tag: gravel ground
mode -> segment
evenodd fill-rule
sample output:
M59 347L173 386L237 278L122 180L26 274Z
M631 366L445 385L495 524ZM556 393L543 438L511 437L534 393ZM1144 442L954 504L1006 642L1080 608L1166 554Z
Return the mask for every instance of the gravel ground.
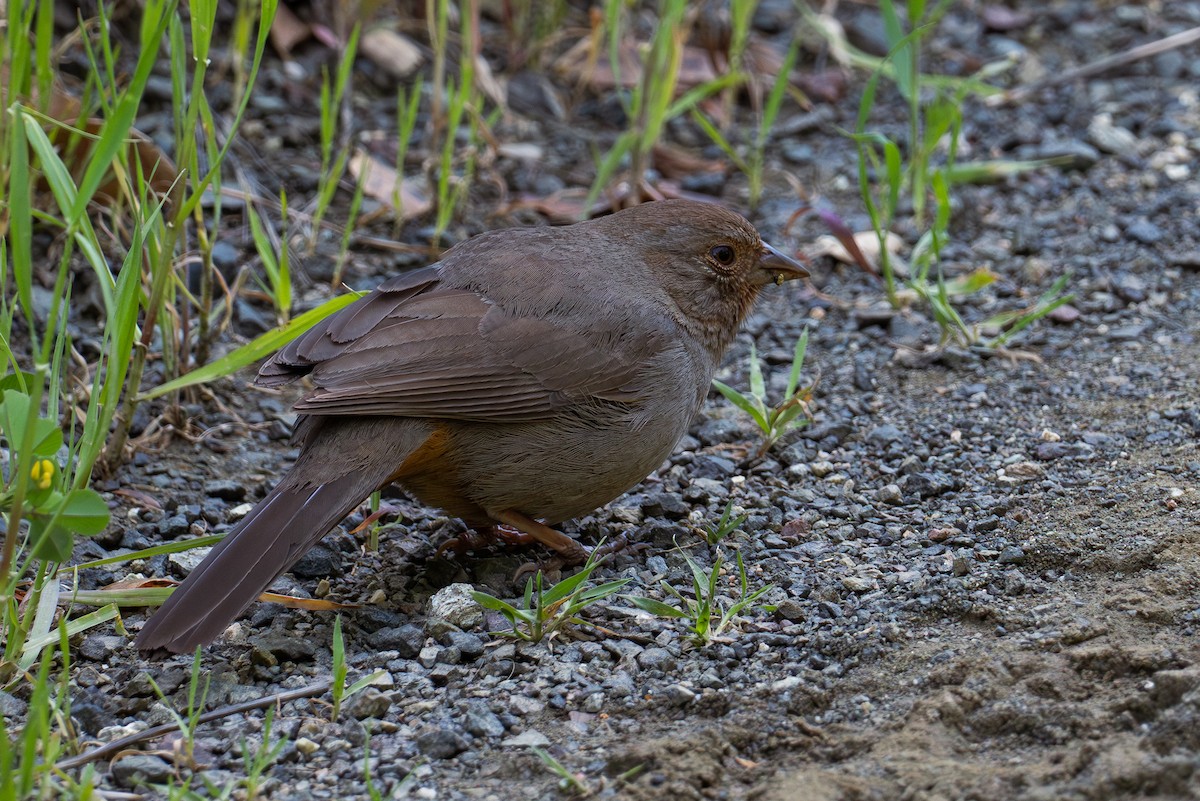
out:
M690 587L689 557L705 567L740 552L752 587L772 585L760 609L706 647L691 645L680 623L641 615L619 595L585 611L587 625L537 645L490 635L503 622L456 601L464 584L512 598L511 574L528 553L435 556L435 548L462 527L395 496L400 522L387 525L379 552L364 552L358 536L335 531L276 586L290 592L364 604L343 614L351 679L383 671L331 724L328 704L307 698L281 705L271 734L288 739L263 795L275 799L366 799L363 760L383 797L511 799L551 797L558 780L529 747L542 746L599 796L638 799L1042 799L1187 798L1200 796L1200 450L1200 57L1194 45L1101 77L1041 92L1018 106L968 105L965 158L1024 158L1071 153L1074 165L960 190L947 269L991 268L1002 278L963 306L972 321L1029 303L1069 270L1072 308L1020 335L1004 353L937 347L937 328L919 309L879 315L880 285L854 268L818 258L813 284L776 290L760 305L728 359L723 381L745 387L749 343L756 342L778 396L797 334L810 329L808 377L817 376L812 427L791 433L759 460L753 426L715 393L672 460L633 492L565 529L591 542L629 530L642 546L601 566L597 579L628 578L627 593L663 597L661 582ZM113 529L78 548L80 559L225 528L270 486L290 457L288 397L258 392L242 376L219 389L226 408L192 407L198 426L222 426L201 440L143 454L105 485L118 507ZM934 64L945 68L1017 53L1022 80L1053 73L1200 23L1200 3L1121 5L1068 1L1018 5L1033 21L1003 34L982 26L979 13L952 13L932 43ZM211 708L310 684L329 677L332 616L258 604L204 658ZM77 647L73 710L83 732L98 740L170 720L146 673L182 708L191 659L146 659L110 630L87 634ZM857 230L868 227L854 185L854 149L837 131L854 125L854 89L846 100L782 119L761 227L773 242L796 203L780 171L796 175ZM201 726L194 755L216 782L243 773L240 741L261 739L263 715L256 711ZM104 769L104 786L118 790L167 780L173 769L161 741ZM522 121L499 127L500 136L538 136L559 165L571 165L580 141L555 125ZM749 517L714 548L698 532L731 502ZM373 256L356 265L355 285L370 283L408 260ZM181 576L197 557L189 554L132 565L145 574ZM533 175L516 163L498 165L521 191L568 173ZM844 18L851 34L867 40L877 29L865 8ZM824 230L810 217L791 231L802 253ZM356 99L364 114L387 119L390 99ZM128 571L89 570L83 581L101 586ZM732 175L717 190L736 203L745 184ZM737 597L736 575L727 571L721 584L726 599ZM131 501L131 489L158 500L161 510ZM302 184L301 161L278 168ZM264 87L282 78L277 64L265 68ZM254 310L247 307L241 326L252 335Z

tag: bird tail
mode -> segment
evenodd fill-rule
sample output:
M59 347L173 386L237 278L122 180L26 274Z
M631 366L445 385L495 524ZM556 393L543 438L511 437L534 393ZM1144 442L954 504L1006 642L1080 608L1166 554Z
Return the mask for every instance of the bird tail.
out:
M395 428L375 431L377 451L365 451L389 458L363 458L364 449L356 449L358 435L372 432L351 430L318 431L311 448L306 447L288 475L218 543L142 628L135 642L142 651L160 648L183 654L212 641L281 574L289 568L372 492L387 483L397 463L425 439ZM340 455L357 452L361 460L350 469L345 464L329 464L317 454L330 455L327 445L340 434L345 435ZM378 448L381 439L391 439L393 447Z

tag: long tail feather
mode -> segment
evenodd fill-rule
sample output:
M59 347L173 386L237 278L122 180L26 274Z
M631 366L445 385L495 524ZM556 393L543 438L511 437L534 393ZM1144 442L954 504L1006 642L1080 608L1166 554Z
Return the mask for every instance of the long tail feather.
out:
M385 484L399 462L417 450L429 432L397 426L346 422L318 432L288 475L218 544L142 628L135 643L139 649L165 648L181 654L212 641L251 603L374 490Z

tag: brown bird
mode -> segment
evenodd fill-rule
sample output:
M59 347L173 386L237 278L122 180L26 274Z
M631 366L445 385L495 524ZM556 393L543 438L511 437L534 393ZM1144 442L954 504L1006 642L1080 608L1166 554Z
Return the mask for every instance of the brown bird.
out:
M186 652L210 642L279 576L372 492L394 482L427 506L440 508L478 530L505 523L578 564L588 549L550 526L594 510L636 485L669 456L707 395L716 366L763 286L809 275L801 265L764 243L746 219L725 209L690 201L660 201L566 227L490 231L454 247L435 265L395 277L299 337L263 365L257 383L275 387L309 374L315 388L296 404L299 458L277 486L220 542L141 629L136 646Z

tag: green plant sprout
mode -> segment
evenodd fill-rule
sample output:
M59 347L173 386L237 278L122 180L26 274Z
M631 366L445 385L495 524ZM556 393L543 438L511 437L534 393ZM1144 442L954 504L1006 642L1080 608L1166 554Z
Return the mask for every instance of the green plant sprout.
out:
M278 237L269 228L265 219L256 209L248 208L247 214L254 243L266 276L265 286L274 306L277 321L281 326L289 321L292 302L292 286L289 251L287 241L288 219L286 191L280 190L280 230L285 233Z
M331 690L332 702L331 721L336 722L340 714L342 704L385 675L386 671L379 670L361 678L351 684L347 685L348 668L345 657L345 650L340 613L334 619L332 642L332 673Z
M789 49L763 108L747 155L743 155L713 123L696 108L691 111L692 118L747 178L749 186L749 204L751 210L756 210L762 197L766 148L785 93L789 84L789 76L798 55L799 42L794 42Z
M675 605L642 596L630 596L629 600L638 608L656 616L682 620L687 624L689 637L699 645L706 645L730 630L743 611L759 606L767 610L771 607L758 604L759 599L774 587L770 584L751 591L740 551L736 556L739 589L737 600L727 607L722 605L718 586L723 560L719 553L711 570L706 573L685 551L681 551L691 571L693 579L693 597L689 598L665 581L661 582L662 589L676 601Z
M181 714L168 704L166 697L152 676L145 674L148 682L178 727L181 737L181 757L188 766L194 765L194 749L196 732L200 724L212 676L205 673L202 688L200 679L202 649L198 646L195 651L189 677L186 714Z
M581 797L586 797L592 794L593 790L584 780L582 774L571 773L559 760L543 748L532 745L531 749L547 768L559 778L559 786L560 790L574 793Z
M721 517L715 524L707 523L702 526L701 530L705 535L706 542L711 546L715 546L732 533L748 519L748 514L743 513L737 515L733 514L734 503L731 499L726 505Z
M957 155L962 125L962 109L968 95L986 92L984 79L998 68L989 65L971 80L937 80L920 72L920 46L950 6L950 0L942 0L929 10L925 0L908 0L906 8L910 29L906 34L894 0L881 0L880 7L890 50L886 59L880 61L864 88L855 129L850 135L859 150L858 173L860 192L879 245L879 266L889 304L898 309L902 304L887 240L903 194L909 196L916 225L924 230L913 250L907 286L931 311L941 331L941 346L953 338L964 345L1002 346L1011 336L1071 298L1061 294L1066 282L1056 282L1055 294L1020 314L994 318L981 326L968 325L955 306L954 297L979 291L996 280L997 275L983 268L951 281L943 275L941 256L948 239L952 208L952 187L962 183L983 181L1059 163L1056 159L958 164ZM909 129L907 160L893 139L867 129L881 75L892 78L906 104ZM1001 319L1010 331L1006 336L987 338L981 332ZM933 165L945 142L944 164ZM930 197L933 201L932 220L926 211ZM872 187L871 175L879 176L879 187ZM923 96L922 88L934 90L930 99Z
M749 368L750 376L749 393L743 393L718 380L713 380L714 387L734 405L748 414L759 428L762 439L756 458L761 458L779 438L789 431L809 424L811 420L809 405L815 383L805 387L798 387L808 342L808 331L806 327L795 343L792 363L784 398L779 404L768 406L762 369L755 346L751 345Z
M577 615L584 609L614 594L628 583L629 579L620 579L589 587L588 581L591 574L600 563L593 554L578 573L559 582L547 590L543 590L543 576L541 570L527 580L521 606L515 606L481 591L473 590L471 595L482 607L501 613L512 624L512 632L498 632L512 638L535 643L552 636L566 626L586 623Z
M620 135L607 154L599 161L595 179L589 191L585 208L592 208L623 162L629 160L632 188L636 198L640 193L653 148L657 144L668 121L689 111L704 99L744 80L740 73L729 73L694 87L675 100L687 31L686 18L687 2L683 0L660 0L658 7L658 23L652 40L642 59L640 79L624 103L630 128ZM608 38L610 62L619 83L622 18L627 3L623 0L606 0L604 17Z
M321 164L316 207L312 217L309 245L310 253L314 251L323 220L346 169L350 153L349 146L342 146L334 156L335 134L338 128L337 124L346 96L346 92L360 37L362 26L360 22L355 25L343 51L331 86L328 70L323 70L320 97L320 140Z

